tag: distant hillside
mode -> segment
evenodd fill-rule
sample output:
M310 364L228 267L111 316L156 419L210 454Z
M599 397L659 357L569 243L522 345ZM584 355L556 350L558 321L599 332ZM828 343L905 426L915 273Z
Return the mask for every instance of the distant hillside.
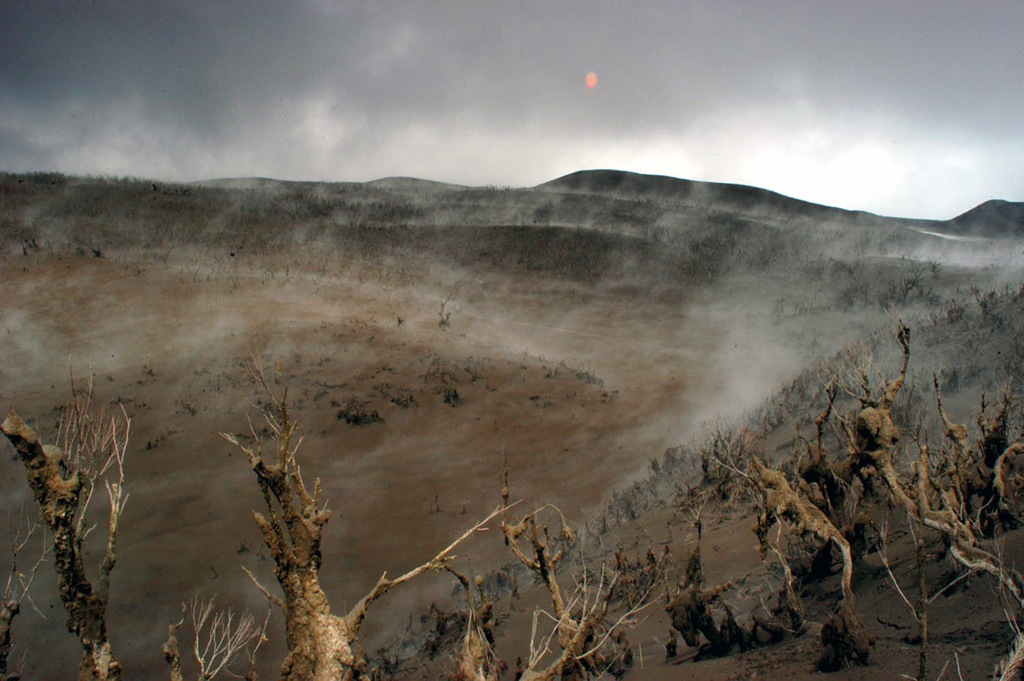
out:
M599 194L660 199L673 199L696 203L713 203L723 207L746 210L763 207L780 209L806 216L819 215L854 214L855 212L794 199L772 191L745 185L694 181L659 175L651 175L613 170L586 170L572 173L537 186L538 190Z
M1024 236L1024 203L1001 200L989 200L966 212L944 223L947 232L959 235L989 237L1017 237Z
M585 280L635 278L647 282L691 280L705 282L730 273L752 272L914 252L932 258L935 238L927 233L949 231L946 223L897 219L814 204L755 187L704 182L610 170L576 172L532 188L465 187L409 177L392 177L366 182L330 183L283 181L266 178L229 178L182 184L136 179L74 178L50 174L0 174L0 247L26 253L31 248L99 254L121 248L165 248L205 245L233 253L315 244L323 248L341 248L377 259L411 253L472 268L481 263ZM857 289L856 301L877 300L887 294Z
M283 180L261 177L239 177L237 178L221 178L197 181L182 184L157 182L151 183L143 181L143 184L149 184L154 191L166 194L185 194L191 188L229 192L251 192L255 191L277 196L323 196L350 191L363 191L363 183L351 182L337 182L333 183L297 180Z
M366 187L411 193L421 193L443 191L456 191L468 188L466 186L412 177L399 176L382 178L364 183Z
M293 183L286 181L262 177L237 177L235 178L219 178L199 181L190 183L201 187L208 187L224 189L238 189L242 190L255 189L277 189L285 187Z

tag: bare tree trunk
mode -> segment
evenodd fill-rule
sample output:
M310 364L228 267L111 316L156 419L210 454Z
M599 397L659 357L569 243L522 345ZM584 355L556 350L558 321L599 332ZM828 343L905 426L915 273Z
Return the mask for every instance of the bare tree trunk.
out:
M20 602L5 599L0 607L0 679L4 680L8 679L8 660L12 646L11 633L10 629L14 619L20 611Z
M320 480L315 480L312 489L307 488L295 457L302 438L296 438L297 425L289 415L286 389L280 399L272 391L257 357L249 356L249 370L256 383L262 387L271 403L270 411L264 414L265 422L272 432L276 449L268 464L260 447L260 439L250 423L253 446L245 445L234 435L222 433L223 437L246 454L264 499L265 513L253 512L275 564L275 576L283 593L283 598L271 593L249 573L254 582L271 602L280 608L285 618L288 653L281 667L281 681L328 681L361 679L366 670L367 661L359 639L359 632L370 605L394 587L427 571L444 569L455 547L497 516L498 510L470 529L429 561L395 579L388 579L385 572L371 590L343 617L332 614L330 603L319 582L319 570L322 562L321 545L323 529L333 513L319 502Z
M365 658L358 649L353 650L354 635L345 619L332 615L329 600L319 584L318 572L321 561L322 528L331 517L331 510L320 508L316 497L319 480L311 494L305 485L294 459L295 450L291 443L296 424L288 417L286 397L275 403L280 416L268 416L267 421L274 431L277 442L277 462L265 464L260 450L242 446L234 436L224 435L248 455L265 501L267 513L254 512L254 517L263 534L265 543L275 561L275 575L284 595L283 599L263 591L282 610L285 617L288 654L281 668L281 681L324 681L343 678L359 678L365 668Z
M184 621L184 617L180 623L168 625L168 638L161 648L166 662L169 668L170 681L184 681L181 669L181 662L176 633L177 629Z
M84 522L83 516L95 482L113 459L121 469L129 425L126 417L122 428L113 419L109 426L100 422L92 423L104 432L102 444L113 449L103 469L83 469L72 452L66 452L53 445L42 445L36 433L11 409L0 428L15 447L25 467L29 484L53 538L54 564L60 598L67 612L67 629L79 638L83 649L79 670L79 680L113 681L120 678L121 667L112 650L107 635L105 618L109 588L109 576L116 562L115 545L118 518L125 500L120 482L107 485L111 506L107 546L100 568L99 587L94 587L85 570L82 547ZM100 452L87 452L94 456Z

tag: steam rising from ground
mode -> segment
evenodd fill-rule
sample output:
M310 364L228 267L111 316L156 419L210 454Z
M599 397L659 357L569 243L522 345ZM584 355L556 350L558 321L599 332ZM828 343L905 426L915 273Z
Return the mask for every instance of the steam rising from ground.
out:
M133 496L124 520L120 588L161 622L176 615L178 597L215 588L236 602L255 603L252 588L237 575L239 563L270 577L249 512L259 500L246 465L228 453L217 431L243 431L260 398L241 370L247 347L262 354L275 388L287 387L305 436L302 466L321 478L336 515L324 556L333 576L326 587L339 603L358 597L386 565L394 573L436 550L496 504L502 457L509 460L515 493L532 503L559 502L570 517L582 518L610 492L632 480L667 449L697 436L703 423L737 418L805 367L880 327L893 309L904 315L926 314L943 301L1004 282L1008 265L1020 265L1019 241L943 240L924 227L789 201L757 190L597 174L582 179L614 184L595 194L568 181L536 190L463 189L403 178L361 185L287 185L263 180L166 187L144 183L46 185L45 199L10 212L0 285L0 397L48 431L66 391L69 363L80 376L92 370L105 400L125 403L135 419L130 473ZM136 642L134 669L148 669L164 631L162 623ZM127 608L114 614L114 631L136 630L140 614ZM342 417L357 407L382 419L354 426ZM483 549L478 567L497 562L502 546ZM4 469L8 490L24 484L18 470ZM401 598L434 597L433 585ZM11 505L25 499L22 492L4 497ZM57 635L52 659L63 659ZM239 544L223 544L227 529Z

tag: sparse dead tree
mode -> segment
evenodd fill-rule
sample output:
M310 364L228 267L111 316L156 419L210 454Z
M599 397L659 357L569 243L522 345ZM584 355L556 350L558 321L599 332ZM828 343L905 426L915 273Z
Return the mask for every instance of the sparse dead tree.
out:
M468 618L466 624L466 631L459 654L456 660L457 668L451 679L455 681L493 681L501 678L508 665L497 656L494 648L496 616L494 603L482 590L483 579L478 577L473 581L478 596L474 597L468 577L446 565L447 570L453 574L460 583L466 596L468 607Z
M253 615L247 611L240 615L229 609L214 611L215 599L201 599L197 596L191 599L188 604L182 603L182 619L168 626L168 638L163 647L163 653L169 668L171 681L183 681L178 643L176 634L178 629L188 618L191 622L193 633L192 651L198 667L196 681L209 681L222 672L230 675L230 665L254 638L258 637L262 640L265 629L258 626Z
M54 561L59 595L67 613L67 629L79 638L83 649L78 679L99 681L120 679L121 667L108 641L106 619L111 574L116 564L116 543L119 520L128 497L124 487L123 465L130 433L130 420L122 406L119 415L110 416L93 406L91 380L85 391L76 391L72 380L72 398L63 410L55 445L42 445L38 436L13 410L9 411L0 428L15 448L26 470L29 485L52 537ZM106 543L95 586L86 573L83 543L92 529L87 520L87 512L94 493L101 480L106 490L109 502Z
M1005 397L995 418L987 418L984 407L978 421L982 436L976 444L969 443L967 426L953 422L944 408L937 377L933 377L938 412L944 426L947 445L933 464L929 447L923 439L914 437L918 451L911 479L902 478L893 463L893 454L901 435L891 416L891 406L905 381L910 352L910 329L897 319L896 338L904 356L897 379L882 381L879 399L872 399L866 387L860 397L861 407L853 418L844 419L843 425L848 441L848 464L862 478L871 477L908 516L912 522L938 533L948 545L951 556L965 568L985 572L995 577L1001 588L1011 595L1018 606L1024 606L1024 577L1012 567L1007 567L988 541L997 523L1005 525L1016 522L1016 515L1005 501L1015 493L1008 486L1004 471L1024 450L1024 442L1009 442L1006 433L1006 415L1010 398Z
M461 286L457 281L456 283L444 284L439 296L439 303L436 313L438 317L438 326L443 329L447 329L450 324L450 319L453 311L457 311L461 310L461 306L457 306L452 302L454 297L459 293Z
M732 585L727 583L705 589L703 564L701 554L703 504L694 508L693 515L696 532L696 543L687 562L685 574L674 597L666 593L666 611L671 620L670 641L666 648L668 656L673 656L676 646L675 633L676 631L691 648L699 648L697 658L705 655L717 657L728 655L735 647L745 651L749 646L750 639L736 621L730 609L722 597ZM720 605L723 612L720 623L716 623L713 608ZM701 646L700 636L707 640L706 646Z
M438 318L438 326L442 328L446 328L450 325L451 310L448 306L454 294L454 291L446 291L441 295L437 312Z
M47 555L45 540L42 542L43 548L38 559L26 574L18 570L18 557L40 526L40 518L26 524L24 529L20 523L11 522L11 569L0 604L0 681L12 681L20 678L20 673L9 671L9 660L13 645L11 630L14 619L21 611L22 604L29 596L29 591L38 569Z
M518 560L540 580L551 600L551 612L538 609L534 613L529 656L518 677L524 681L551 681L555 679L582 679L595 677L606 671L620 673L632 662L632 654L621 630L649 605L657 583L652 583L646 591L614 619L609 613L622 573L603 564L597 576L584 567L571 593L564 593L557 576L558 566L566 556L575 538L564 516L556 506L546 505L516 520L510 517L508 469L506 464L503 474L501 526L507 545ZM550 522L558 523L556 538L551 536ZM551 627L547 634L543 633L545 619Z
M254 512L254 517L275 564L275 575L283 593L283 598L271 593L246 571L263 594L280 609L285 618L287 654L281 669L282 681L323 681L362 679L368 665L358 634L370 606L391 589L428 571L442 570L453 557L452 553L459 544L480 530L498 514L497 510L468 530L440 553L418 567L395 579L382 575L372 589L343 616L333 614L329 601L319 582L323 529L331 517L331 512L320 500L321 481L315 480L312 490L307 487L295 456L302 440L297 435L297 424L289 414L286 389L279 399L271 388L258 358L251 354L248 361L250 374L269 400L269 409L264 412L265 423L272 433L275 446L268 462L261 447L261 440L250 420L251 444L245 444L236 435L221 433L223 437L246 454L265 503L265 512Z

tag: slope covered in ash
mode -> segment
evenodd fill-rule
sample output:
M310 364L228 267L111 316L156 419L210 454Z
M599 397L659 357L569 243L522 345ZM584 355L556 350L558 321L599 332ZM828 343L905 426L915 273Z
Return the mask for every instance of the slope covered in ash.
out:
M535 189L557 192L575 192L631 198L644 198L668 200L698 204L714 204L719 208L749 209L755 207L770 207L798 215L815 215L823 217L852 212L791 198L772 191L745 185L695 181L666 176L645 174L614 170L586 170L575 172L539 185Z
M655 458L663 472L681 464L678 446L699 435L701 423L754 409L778 387L804 375L804 390L815 391L803 369L882 327L890 314L974 319L992 290L1020 281L1018 240L999 242L1000 262L972 245L911 230L917 223L805 204L761 190L603 171L577 174L539 188L459 188L400 177L365 183L278 182L264 179L178 184L41 174L0 176L0 399L37 424L49 442L67 394L68 373L92 371L104 402L125 405L133 422L127 484L132 493L123 521L110 616L111 634L126 666L126 678L166 678L158 650L183 601L196 592L221 594L223 604L263 611L263 598L238 568L243 564L269 586L275 577L250 511L262 503L246 463L229 452L218 431L245 432L259 399L243 371L247 351L259 350L278 388L286 386L303 434L302 470L320 478L335 515L325 536L323 584L334 604L357 601L386 568L399 575L490 511L499 498L501 461L509 461L513 490L530 505L557 502L573 524L586 525L610 494L621 518L666 511L622 496ZM443 577L410 586L370 615L367 650L407 637L403 627L449 596L452 584ZM25 619L18 635L47 651L32 656L39 677L53 677L74 666L75 649L58 618ZM1017 320L1001 314L956 336L952 356L986 353L998 317L1008 338ZM16 461L0 469L5 507L13 511L31 499ZM500 541L465 552L473 570L484 574L508 558ZM268 679L283 656L282 622L274 617L260 672ZM530 623L511 621L501 645L511 661L524 652ZM51 581L39 579L35 597L42 610L60 607ZM941 380L968 386L986 371L970 364ZM639 631L649 665L665 631ZM644 529L656 536L666 522L644 515ZM671 500L675 479L649 483ZM920 335L921 343L943 344L939 336Z
M1024 236L1024 203L1001 200L989 200L944 223L944 231L955 235L992 238L1012 237L1019 238Z

